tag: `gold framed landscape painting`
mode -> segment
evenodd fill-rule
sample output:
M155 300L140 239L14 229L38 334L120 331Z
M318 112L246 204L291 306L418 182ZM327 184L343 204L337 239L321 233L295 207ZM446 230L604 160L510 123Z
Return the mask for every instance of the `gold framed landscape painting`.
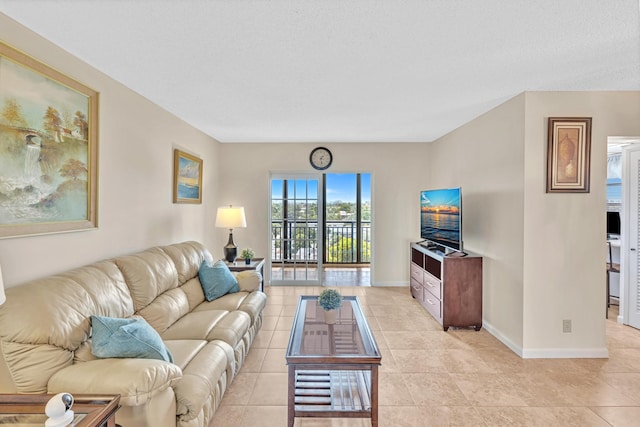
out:
M98 92L0 41L0 238L91 229L97 227L98 109Z
M549 117L548 122L547 176L547 184L546 189L547 193L569 193L574 192L587 194L590 190L590 161L591 139L591 124L592 118L588 117L562 118L555 118Z
M186 203L199 204L202 200L202 174L203 160L194 156L176 149L174 151L174 170L173 203Z

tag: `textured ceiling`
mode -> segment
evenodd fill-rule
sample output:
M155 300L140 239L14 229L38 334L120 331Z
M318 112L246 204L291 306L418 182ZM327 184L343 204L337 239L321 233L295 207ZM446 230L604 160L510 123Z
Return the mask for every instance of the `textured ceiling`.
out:
M430 142L525 90L640 90L640 2L636 0L241 0L0 0L0 11L43 36L220 141L227 142Z

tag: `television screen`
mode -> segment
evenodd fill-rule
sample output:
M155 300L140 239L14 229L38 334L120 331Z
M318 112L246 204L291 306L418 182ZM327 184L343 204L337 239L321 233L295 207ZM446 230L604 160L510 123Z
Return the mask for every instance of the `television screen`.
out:
M442 246L452 249L462 251L462 233L461 188L453 188L451 189L439 189L422 191L420 196L421 214L420 218L421 234L421 238Z
M607 212L607 235L621 235L621 229L620 216L618 212Z

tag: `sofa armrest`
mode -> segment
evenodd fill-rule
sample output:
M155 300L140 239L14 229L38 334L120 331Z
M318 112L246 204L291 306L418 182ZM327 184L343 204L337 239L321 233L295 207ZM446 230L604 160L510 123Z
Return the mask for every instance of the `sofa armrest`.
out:
M179 366L166 362L154 359L112 358L108 359L100 359L74 364L58 371L51 377L48 383L48 393L54 393L67 392L73 394L120 394L120 404L127 406L141 406L156 395L169 387L182 378L182 372Z
M245 271L237 272L236 277L240 290L240 291L251 292L259 290L262 282L262 275L258 272L254 270L249 270Z

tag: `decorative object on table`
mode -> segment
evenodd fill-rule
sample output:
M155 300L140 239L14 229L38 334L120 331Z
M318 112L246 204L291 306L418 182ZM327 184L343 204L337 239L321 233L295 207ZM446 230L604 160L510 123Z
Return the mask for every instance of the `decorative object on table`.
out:
M0 213L0 238L91 229L97 228L98 154L98 92L82 84L20 51L0 42L0 86L2 90L2 138L0 145L2 156L2 179L5 184L0 191L3 207Z
M45 427L64 427L72 423L74 416L74 412L71 408L73 404L74 400L72 395L68 393L58 393L48 401L45 407L45 414L49 417L45 423Z
M174 153L174 169L173 202L180 203L201 204L202 200L202 186L203 160L175 148Z
M330 150L324 147L318 147L311 151L310 158L310 162L311 166L317 170L326 170L331 166L332 162L332 154Z
M336 319L337 310L341 307L343 298L341 294L337 291L333 289L324 289L320 294L318 298L318 305L324 310L324 314L325 320L327 324L334 324Z
M5 303L6 299L6 297L4 289L4 285L3 280L1 266L0 268L0 305L2 305Z
M241 258L243 258L244 259L246 264L251 264L251 261L254 256L255 256L255 252L250 248L246 248L242 250L241 254Z
M233 234L232 232L234 228L246 228L246 222L244 207L234 207L230 204L229 207L219 207L217 211L216 227L221 228L229 228L229 238L227 243L224 247L224 253L226 261L231 263L234 262L237 257L237 247L233 240Z
M575 192L589 193L590 189L590 168L591 124L592 118L588 117L566 118L557 118L549 117L548 122L547 174L546 193L558 192L560 193Z

